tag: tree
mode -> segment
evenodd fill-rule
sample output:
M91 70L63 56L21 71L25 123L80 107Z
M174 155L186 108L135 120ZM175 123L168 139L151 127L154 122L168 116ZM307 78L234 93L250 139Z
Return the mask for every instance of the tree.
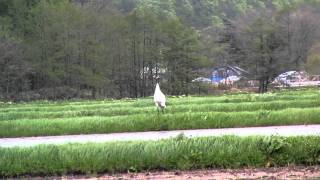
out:
M28 69L27 63L24 60L22 55L23 49L20 43L11 38L6 38L2 36L1 38L0 36L0 94L4 94L4 96L9 97L21 91L23 91L27 90L28 84L28 83L27 79L25 79Z
M308 73L315 75L319 75L320 73L320 55L318 54L314 54L310 56L309 56L305 65L305 68Z
M67 86L79 91L83 89L91 90L94 98L107 81L105 74L109 71L103 67L108 63L105 59L104 44L100 42L104 38L103 29L104 25L99 16L88 10L84 10L79 7L73 5L67 1L56 2L54 3L43 1L32 11L33 16L29 19L30 23L34 28L29 31L30 34L27 41L31 45L28 51L29 59L38 71L36 75L34 83L35 90L47 87L52 87Z
M241 65L250 71L254 78L260 81L259 89L259 92L266 92L268 88L268 85L274 77L284 70L286 62L281 59L279 55L283 48L283 45L281 41L279 41L278 35L276 31L277 23L272 19L273 13L266 13L249 20L247 19L243 20L241 26L238 26L238 33L237 38L240 43L239 47L241 48L241 54L244 55L240 62Z
M189 94L189 84L194 77L199 64L198 64L197 60L198 56L197 49L198 51L198 36L192 29L186 28L181 24L179 20L174 19L165 23L163 28L166 36L165 41L165 47L163 52L165 61L166 61L166 66L168 82L167 86L170 94Z
M279 37L285 44L286 48L284 49L284 53L282 58L286 59L288 63L294 64L296 66L291 70L299 70L307 60L308 53L315 41L317 36L317 31L319 28L319 14L315 13L315 9L307 5L305 6L300 6L294 9L286 9L280 12L276 19L278 26Z

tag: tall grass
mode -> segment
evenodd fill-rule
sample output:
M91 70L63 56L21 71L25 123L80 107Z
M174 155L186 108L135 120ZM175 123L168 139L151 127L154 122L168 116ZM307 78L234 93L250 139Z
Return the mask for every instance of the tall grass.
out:
M81 134L100 133L126 132L141 131L166 130L189 129L223 128L232 127L248 127L257 126L280 125L313 124L320 124L320 108L305 108L303 109L295 108L276 111L269 111L265 110L255 111L227 112L188 112L172 114L157 115L157 113L151 114L142 114L126 116L120 116L104 117L100 116L68 118L48 119L40 119L5 121L0 121L0 137L36 136L47 135Z
M23 175L57 175L71 173L82 173L87 174L107 172L113 173L118 172L150 170L162 169L169 170L176 169L185 170L197 168L228 168L251 167L277 166L296 165L314 165L319 164L320 152L320 137L245 137L225 136L223 137L217 137L195 138L189 139L181 137L168 140L137 142L119 142L96 144L91 143L87 144L46 145L24 148L0 148L0 177L15 177Z

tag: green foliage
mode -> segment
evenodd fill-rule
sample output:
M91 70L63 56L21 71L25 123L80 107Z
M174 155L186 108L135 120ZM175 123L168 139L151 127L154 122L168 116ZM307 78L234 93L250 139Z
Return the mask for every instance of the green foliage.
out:
M162 19L169 19L176 18L176 14L174 8L174 1L172 0L163 1L151 0L142 0L144 1L139 1L139 3L137 5L137 10L138 12L151 11L156 14L156 15Z
M145 170L153 170L160 169L170 170L177 169L182 170L198 168L229 168L252 167L262 167L269 163L269 154L272 153L272 161L273 165L281 166L292 165L315 165L319 164L319 150L320 138L311 136L301 137L272 137L268 138L264 137L246 137L224 136L222 137L208 137L177 140L173 139L156 141L132 142L117 142L94 144L96 143L57 145L45 145L21 148L0 148L0 177L9 177L27 175L57 175L71 173L79 173L92 174L106 172L114 173L117 172L135 172ZM269 148L266 155L265 148ZM272 145L271 149L268 145Z
M274 0L270 1L258 0L168 0L164 1L150 0L73 1L64 0L0 0L0 43L14 42L12 53L18 56L10 57L12 64L1 65L8 72L0 77L0 98L9 100L66 99L70 96L48 95L43 96L41 92L51 89L55 91L64 87L74 92L75 96L79 98L91 98L111 97L115 98L132 97L144 97L151 95L157 78L160 77L163 81L164 92L175 95L190 94L191 80L205 73L201 73L202 68L224 65L241 65L252 72L261 81L268 82L281 71L292 70L287 64L293 64L297 68L306 61L307 53L313 42L313 35L316 30L318 0L303 1L299 0L285 1ZM292 31L293 39L288 39L284 31L292 28L286 28L283 23L288 13L294 24ZM310 30L307 37L299 37L302 33ZM24 70L21 77L16 77L20 70ZM5 57L0 57L0 61L4 61ZM302 22L307 25L299 27ZM297 48L290 51L290 47ZM296 53L289 55L291 51ZM9 78L11 73L13 78Z
M266 136L268 137L264 137L259 143L259 146L260 150L264 153L268 160L265 166L269 167L272 166L277 166L276 162L277 160L276 156L282 153L287 149L285 148L293 148L289 146L291 145L285 140L287 139L283 137L271 136Z
M320 55L315 54L309 57L308 58L306 63L305 66L306 71L311 74L318 75L320 74Z
M195 76L195 73L191 70L194 68L199 68L199 65L197 61L197 57L198 57L196 53L198 49L198 35L192 29L186 28L177 20L173 20L165 23L163 28L166 39L168 43L167 46L163 50L164 57L167 69L168 79L168 83L163 86L168 87L167 90L169 94L188 94L189 90L188 85Z
M0 31L0 37L3 38L10 38L11 34L12 36L10 29L12 28L11 25L12 27L11 19L7 17L1 17L0 15L0 24L1 22Z

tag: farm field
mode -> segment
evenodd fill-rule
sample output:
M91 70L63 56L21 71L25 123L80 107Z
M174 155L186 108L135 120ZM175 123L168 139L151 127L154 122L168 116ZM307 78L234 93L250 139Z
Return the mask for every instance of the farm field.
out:
M276 93L258 94L243 94L216 96L200 97L172 97L168 98L168 103L165 114L158 114L151 98L138 99L116 100L78 101L72 101L50 102L43 101L37 102L12 104L6 103L1 103L0 120L0 137L42 136L53 135L91 134L125 132L170 130L187 129L198 129L221 128L244 127L284 125L320 124L320 91L316 89L304 89L293 91L281 91Z
M89 101L79 100L54 102L44 101L25 103L1 103L0 122L0 138L78 134L88 134L155 131L165 130L223 128L288 125L320 124L320 91L316 89L299 89L301 90L282 91L264 94L234 94L218 96L196 97L168 97L168 106L164 114L158 114L151 98L118 100L101 100ZM320 164L320 136L246 136L242 137L236 136L204 137L189 138L183 135L179 135L175 138L153 141L129 141L98 143L79 143L56 145L38 145L30 147L14 147L0 148L0 177L43 176L50 176L70 174L86 174L134 172L157 170L187 170L220 168L240 168L302 166L316 166Z

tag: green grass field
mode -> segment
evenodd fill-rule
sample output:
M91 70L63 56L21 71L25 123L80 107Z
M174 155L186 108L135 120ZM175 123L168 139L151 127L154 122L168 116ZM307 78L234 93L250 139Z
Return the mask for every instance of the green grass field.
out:
M75 101L61 101L57 102L43 101L24 103L0 103L0 137L38 136L49 135L80 134L124 132L141 131L164 130L213 128L243 127L258 126L281 125L314 124L320 124L320 91L317 89L303 89L291 91L286 90L275 93L259 94L238 94L217 96L197 97L169 97L165 114L158 115L153 102L152 98L131 99L123 100L97 100L87 101L83 100Z

